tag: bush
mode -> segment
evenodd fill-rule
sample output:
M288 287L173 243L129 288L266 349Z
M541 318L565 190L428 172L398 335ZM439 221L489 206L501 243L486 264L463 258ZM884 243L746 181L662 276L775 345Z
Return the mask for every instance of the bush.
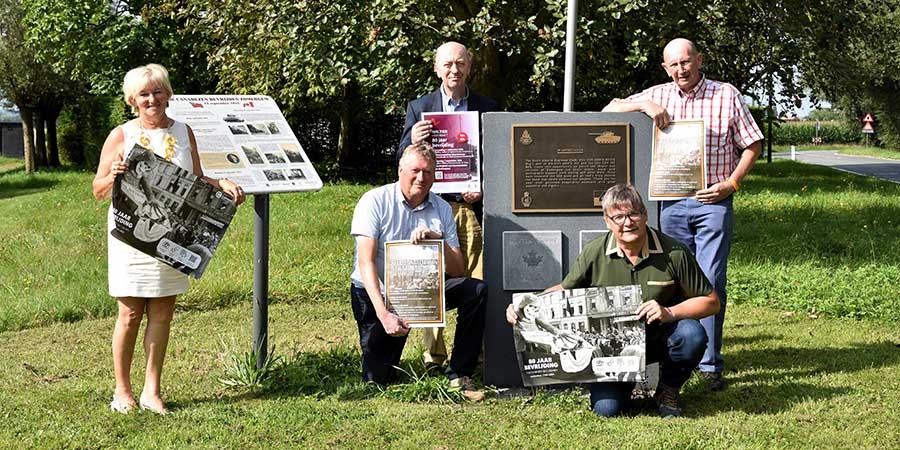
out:
M59 119L58 131L60 156L62 160L70 164L93 168L98 164L102 147L110 130L126 120L124 107L119 97L111 97L86 94L78 98L76 102L66 106L61 113Z
M286 117L305 152L321 178L326 181L350 180L358 182L369 182L377 184L390 182L395 175L396 164L395 152L401 136L405 120L405 116L384 114L361 119L356 125L356 141L352 152L345 161L336 161L335 149L337 148L340 131L340 124L320 116L309 117L305 115L296 114L295 116Z

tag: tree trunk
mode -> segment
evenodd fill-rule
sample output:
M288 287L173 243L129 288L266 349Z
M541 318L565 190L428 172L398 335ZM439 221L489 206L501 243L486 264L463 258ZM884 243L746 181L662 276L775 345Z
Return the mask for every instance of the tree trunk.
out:
M510 62L506 56L502 54L494 45L487 45L483 50L474 56L474 63L479 69L470 84L476 91L497 101L502 105L504 104L508 94L507 90L508 86L507 79L508 74L504 73Z
M46 95L39 103L38 108L40 109L46 128L46 153L49 166L54 167L60 166L59 152L57 136L56 122L62 110L63 104L61 95Z
M351 152L356 140L356 131L353 123L356 109L355 104L356 100L355 95L355 90L353 86L353 82L350 82L344 87L340 113L340 131L338 143L338 148L337 161L340 167L349 162L351 158Z
M52 167L60 167L59 151L57 137L57 132L56 123L57 117L47 117L45 121L47 130L47 145L49 164Z
M40 109L35 109L33 124L35 139L35 163L36 167L46 167L48 164L46 146L46 140L44 124L44 116Z
M19 106L20 114L22 122L23 128L24 154L25 160L25 171L28 175L34 173L35 169L35 155L33 127L33 112L30 108Z

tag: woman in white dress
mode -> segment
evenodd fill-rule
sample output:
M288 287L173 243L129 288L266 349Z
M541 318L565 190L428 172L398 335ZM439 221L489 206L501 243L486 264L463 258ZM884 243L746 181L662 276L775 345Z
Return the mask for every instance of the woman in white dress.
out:
M168 413L160 394L160 379L177 295L188 291L188 280L186 275L127 245L108 235L108 257L109 293L118 301L118 315L112 339L112 350L116 385L110 409L125 414L137 406L161 414ZM244 192L238 185L226 179L218 180L203 176L194 135L186 124L172 120L165 114L169 99L173 94L166 69L155 63L129 70L124 79L123 86L124 99L138 117L112 130L104 144L93 186L94 196L99 200L109 199L115 178L129 170L125 161L128 152L137 143L225 191L239 204L245 200ZM147 357L144 385L139 402L135 401L130 378L130 370L137 337L145 312L148 318L144 339L144 349ZM115 228L111 208L108 217L108 230Z

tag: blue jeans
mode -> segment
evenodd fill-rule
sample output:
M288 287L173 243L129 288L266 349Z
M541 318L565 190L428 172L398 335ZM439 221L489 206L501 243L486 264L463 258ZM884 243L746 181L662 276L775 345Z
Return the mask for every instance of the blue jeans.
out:
M688 379L702 357L707 345L706 332L697 319L684 319L664 324L655 323L647 326L647 363L660 362L660 376L659 383L679 390ZM634 382L604 382L590 384L590 400L592 409L598 416L609 417L615 416L629 409Z
M454 340L453 355L446 370L448 378L453 379L462 376L472 376L478 363L478 358L481 351L484 330L487 287L483 281L471 278L448 278L445 283L445 306L447 310L457 309L458 317ZM375 309L369 296L365 289L351 285L351 301L354 317L357 323L362 353L362 376L365 381L370 381L380 384L387 384L397 379L397 369L408 336L396 337L388 335L376 315Z
M705 205L692 198L675 201L662 201L661 228L663 232L684 243L695 256L702 270L713 285L715 291L720 300L720 311L715 315L704 318L701 322L707 333L709 345L698 367L703 372L722 372L724 368L724 360L721 353L724 320L727 302L726 290L727 272L727 264L733 233L733 195L722 201L714 204Z

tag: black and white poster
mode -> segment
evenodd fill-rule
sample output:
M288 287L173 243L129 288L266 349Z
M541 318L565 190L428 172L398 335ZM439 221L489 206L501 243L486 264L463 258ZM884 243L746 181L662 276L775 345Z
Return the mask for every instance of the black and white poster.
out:
M566 383L611 382L639 382L645 379L646 341L644 322L638 319L635 313L642 300L641 285L630 285L566 290L543 293L521 293L513 295L513 304L519 319L513 328L518 361L524 385L531 386Z
M113 188L112 205L116 228L110 232L113 236L131 246L194 278L200 279L237 210L232 198L221 190L139 145L135 145L127 157L128 171L116 178Z

